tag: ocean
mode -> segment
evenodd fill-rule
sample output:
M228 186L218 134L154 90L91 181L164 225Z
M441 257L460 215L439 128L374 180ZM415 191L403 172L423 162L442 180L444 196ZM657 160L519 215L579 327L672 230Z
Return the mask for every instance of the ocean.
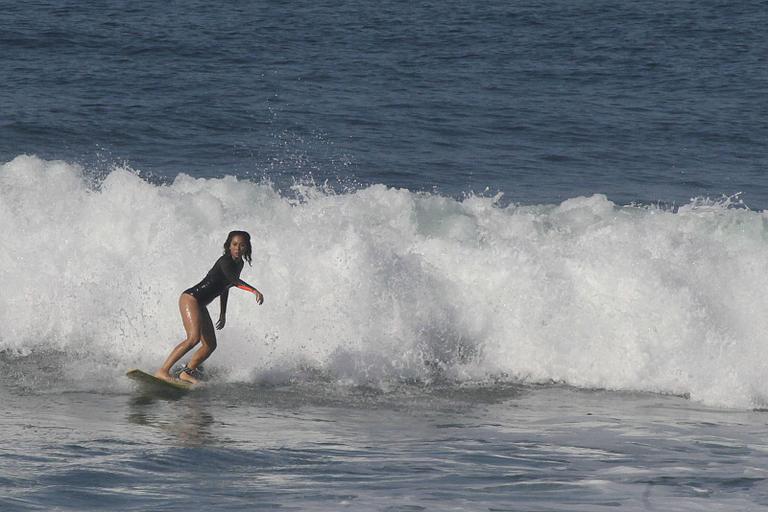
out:
M766 1L506 2L197 2L106 2L0 2L0 440L0 510L325 510L420 511L768 510L768 384L765 380L768 324L768 46ZM184 334L177 304L179 293L204 277L233 229L250 231L255 253L241 276L264 293L264 305L237 289L230 293L226 327L209 362L206 386L180 397L146 395L124 376L129 367L154 371Z

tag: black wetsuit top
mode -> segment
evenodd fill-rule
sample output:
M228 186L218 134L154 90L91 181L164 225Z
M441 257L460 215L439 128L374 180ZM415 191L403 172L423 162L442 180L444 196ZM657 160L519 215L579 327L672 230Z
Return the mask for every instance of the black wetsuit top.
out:
M219 258L211 269L200 283L184 291L184 292L195 297L201 306L207 306L214 299L233 286L246 286L252 288L239 278L241 272L244 264L242 260L238 261L233 260L230 255L226 254Z

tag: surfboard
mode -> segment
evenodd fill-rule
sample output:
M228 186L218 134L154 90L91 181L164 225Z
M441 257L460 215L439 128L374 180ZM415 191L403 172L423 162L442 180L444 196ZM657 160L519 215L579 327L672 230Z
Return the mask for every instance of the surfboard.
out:
M186 392L194 388L193 384L181 380L167 381L156 377L139 369L131 369L125 374L131 379L139 383L144 389L152 391L179 392Z

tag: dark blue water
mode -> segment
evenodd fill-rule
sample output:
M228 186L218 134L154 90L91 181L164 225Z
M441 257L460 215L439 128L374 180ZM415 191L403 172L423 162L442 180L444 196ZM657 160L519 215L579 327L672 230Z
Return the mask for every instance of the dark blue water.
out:
M635 2L438 2L418 6L405 2L356 2L226 3L190 2L143 6L131 2L79 3L3 3L0 13L0 160L7 161L24 152L99 169L121 161L147 174L169 178L180 172L207 177L227 175L266 177L279 184L307 178L350 186L378 183L455 195L486 190L506 192L506 199L526 204L558 201L574 196L605 192L615 202L686 202L693 196L744 193L743 200L756 209L768 205L765 173L768 162L768 39L764 38L768 14L765 2L684 1L671 3L647 0Z
M758 510L768 506L765 357L768 223L762 210L768 207L768 1L681 1L401 2L16 2L0 3L0 510L410 510ZM262 308L233 291L227 325L208 367L212 378L205 389L175 400L142 394L123 376L128 367L155 368L182 334L176 304L179 291L199 280L221 250L222 235L236 227L254 234L254 265L243 273L266 294Z

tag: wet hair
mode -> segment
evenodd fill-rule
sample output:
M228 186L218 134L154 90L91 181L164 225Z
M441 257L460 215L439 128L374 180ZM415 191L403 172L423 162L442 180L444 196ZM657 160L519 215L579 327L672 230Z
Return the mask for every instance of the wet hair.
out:
M233 238L238 235L244 237L247 243L247 247L243 254L243 259L247 261L252 266L252 253L251 238L249 232L236 230L229 233L223 247L224 247L224 255L228 254L230 245Z

